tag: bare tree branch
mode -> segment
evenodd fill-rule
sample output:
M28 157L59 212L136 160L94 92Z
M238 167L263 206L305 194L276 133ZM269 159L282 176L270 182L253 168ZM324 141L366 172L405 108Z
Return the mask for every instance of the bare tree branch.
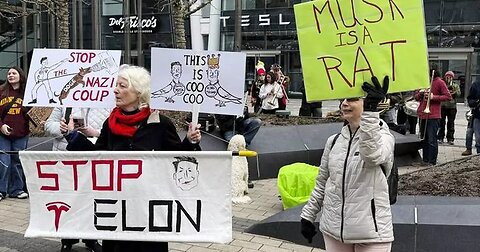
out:
M207 5L211 3L212 0L207 0L206 2L202 3L198 6L192 10L191 11L190 8L191 6L198 1L201 1L199 0L195 0L188 3L188 8L190 11L189 10L186 14L185 12L185 18L189 17L192 14L196 12L201 9Z

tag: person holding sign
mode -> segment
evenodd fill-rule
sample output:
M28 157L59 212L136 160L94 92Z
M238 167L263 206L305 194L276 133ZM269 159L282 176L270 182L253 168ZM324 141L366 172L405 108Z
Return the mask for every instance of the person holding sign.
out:
M150 74L145 68L136 66L124 65L120 67L115 90L114 90L116 106L112 111L109 117L104 123L99 136L95 144L88 140L85 136L77 131L73 131L65 137L68 141L67 150L74 151L104 150L117 151L197 151L201 150L199 144L201 139L200 124L194 125L190 124L185 139L181 141L176 131L175 125L168 117L161 115L156 111L152 112L149 106L151 90L150 87L151 81ZM135 251L139 252L154 251L168 251L168 244L163 242L119 241L111 241L107 240L102 243L104 252L120 252Z
M71 108L66 108L56 107L52 112L45 123L45 132L56 138L53 141L52 151L66 151L67 142L63 136L75 129L79 130L83 134L91 139L92 141L98 137L103 123L110 113L109 109ZM103 247L95 240L83 239L85 246L95 252L101 252ZM80 241L77 239L62 239L61 242L62 243L61 252L71 251L73 245ZM74 122L75 118L80 118L84 119L86 125L80 125ZM68 125L66 120L69 120Z
M390 83L387 75L383 81L383 88L376 77L372 77L373 86L368 83L364 83L362 88L367 94L365 98L356 98L344 99L341 105L342 114L347 123L342 129L340 135L333 135L328 138L321 162L315 188L312 192L309 200L301 212L301 233L310 243L317 232L313 223L320 212L320 230L323 235L327 252L350 251L390 251L393 239L394 241L392 219L388 192L387 177L393 164L395 140L386 123L380 119L377 109L378 103L385 98ZM381 167L385 167L385 174Z
M258 97L262 99L262 103L261 112L265 114L275 114L275 112L279 107L278 98L283 98L283 93L282 88L276 81L276 77L272 72L268 72L265 79L265 84L261 86L260 91Z
M29 122L27 113L28 109L22 106L23 97L25 92L26 76L20 67L13 67L8 70L6 82L0 86L0 148L2 151L18 151L26 149L30 132L29 127ZM24 190L24 177L22 166L18 154L0 153L0 201L8 195L13 198L25 199L29 196Z

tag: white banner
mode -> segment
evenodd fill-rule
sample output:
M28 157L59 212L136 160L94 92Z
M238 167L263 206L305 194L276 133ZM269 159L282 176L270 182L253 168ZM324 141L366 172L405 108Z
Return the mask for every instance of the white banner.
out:
M113 91L115 87L118 69L120 63L121 51L64 49L34 49L29 71L23 104L25 106L60 107L58 106L71 107L110 108L115 107L115 101Z
M152 48L151 64L152 84L151 108L179 111L192 111L193 104L200 104L200 112L220 114L243 115L244 102L245 72L246 54L238 52L210 51L198 51L177 49L157 48Z
M20 156L27 180L30 196L30 222L24 237L82 238L89 239L194 242L213 242L226 243L232 241L231 176L232 152L78 152L22 151Z

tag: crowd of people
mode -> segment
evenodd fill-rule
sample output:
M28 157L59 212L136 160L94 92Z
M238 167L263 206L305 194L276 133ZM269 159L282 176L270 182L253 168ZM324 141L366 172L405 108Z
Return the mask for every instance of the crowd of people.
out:
M430 88L402 93L388 94L389 78L385 77L381 85L375 76L370 83L364 83L362 87L366 94L364 98L349 98L341 101L340 110L345 123L339 135L330 137L327 141L315 187L301 214L301 232L310 242L317 232L313 223L321 210L320 226L328 251L348 251L362 245L368 251L390 251L393 238L393 231L386 178L393 163L394 138L389 129L403 133L416 134L417 119L419 123L419 133L422 140L423 165L433 165L437 164L438 144L454 144L455 120L457 113L455 98L460 95L459 85L454 82L455 73L447 70L443 79L439 70L434 65L430 71L432 78ZM143 67L121 65L114 91L116 107L112 109L68 108L55 108L45 124L45 132L54 138L53 151L91 151L98 150L121 151L141 151L145 150L168 151L200 151L200 125L189 125L185 138L181 140L172 121L158 111L150 109L150 73ZM0 200L9 197L23 199L28 198L23 171L17 151L26 149L29 135L29 109L22 106L26 82L26 75L18 66L8 70L7 79L0 87L0 143L2 150L0 154ZM278 64L274 64L268 73L260 63L257 67L258 77L255 84L250 87L251 102L255 113L273 114L278 110L285 110L288 100L286 89L289 81ZM227 142L236 134L243 135L248 148L263 123L245 107L243 116L214 115L222 136ZM164 242L110 241L82 240L91 251L168 251L168 244ZM475 148L480 154L480 82L474 82L467 98L471 113L467 130L466 150L462 155L472 155L472 135L475 135ZM70 251L79 240L63 239L61 251ZM339 190L346 181L356 190L346 194ZM310 111L315 116L322 117L321 104ZM376 225L358 217L372 214ZM417 109L410 108L408 104L415 101L419 104ZM386 172L377 167L389 167Z

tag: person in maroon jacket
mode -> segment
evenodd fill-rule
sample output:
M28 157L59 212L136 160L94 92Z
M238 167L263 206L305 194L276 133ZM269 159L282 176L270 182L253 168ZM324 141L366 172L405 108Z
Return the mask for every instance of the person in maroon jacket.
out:
M28 114L27 116L28 109L22 106L26 82L26 76L21 68L13 67L8 70L6 82L0 86L0 150L3 150L0 153L0 201L8 195L9 197L23 199L28 198L28 194L24 190L24 178L23 171L18 154L8 154L4 151L17 151L26 149L28 141L29 127Z
M433 66L430 72L431 74L433 70L433 79L431 85L430 90L421 90L416 92L415 99L420 102L417 112L418 117L420 120L419 127L420 125L420 135L422 140L423 150L423 165L436 165L438 153L438 145L437 136L441 115L441 102L451 100L452 97L445 82L441 78L441 74L435 66ZM429 106L427 110L426 109L429 96L430 96Z

